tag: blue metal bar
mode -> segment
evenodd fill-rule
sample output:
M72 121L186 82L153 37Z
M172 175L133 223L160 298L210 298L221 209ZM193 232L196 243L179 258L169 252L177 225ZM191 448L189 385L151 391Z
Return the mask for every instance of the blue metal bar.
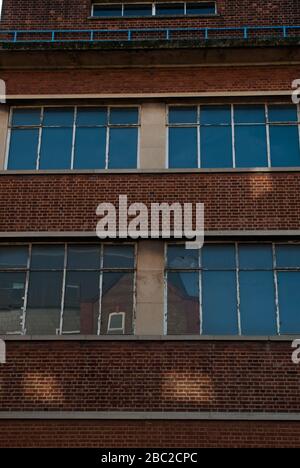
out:
M133 33L143 33L143 40L152 39L160 40L163 33L166 40L173 40L172 33L176 32L203 33L204 40L215 39L222 39L226 38L230 39L238 37L230 33L235 32L239 32L244 40L248 40L255 37L264 38L270 37L269 31L280 31L280 37L285 38L289 37L289 31L293 29L297 31L300 30L300 25L292 26L280 25L278 26L253 26L233 27L211 28L159 28L129 29L109 29L91 30L81 29L69 30L65 29L61 30L0 30L0 42L27 43L49 43L78 42L110 42L115 40L119 40L120 34L127 36L122 40L127 41L138 40L138 38L133 39ZM49 34L49 39L43 39L37 36L44 36ZM21 37L25 35L28 37L32 36L32 39L25 39ZM63 38L67 35L72 35L76 38ZM12 36L7 38L1 39L1 35ZM256 32L266 32L266 35L261 34L257 35ZM152 33L150 37L147 38L147 33ZM105 38L101 38L101 34L105 34ZM189 38L193 38L193 34L189 34ZM100 36L95 40L95 34ZM156 39L153 33L157 33ZM224 34L214 34L224 32ZM175 36L180 39L180 35Z

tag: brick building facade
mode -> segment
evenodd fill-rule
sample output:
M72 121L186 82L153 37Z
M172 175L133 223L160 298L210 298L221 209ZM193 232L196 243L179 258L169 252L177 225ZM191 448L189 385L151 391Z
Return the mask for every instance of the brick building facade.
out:
M299 367L292 362L292 341L299 336L300 232L300 108L291 99L292 81L300 79L299 50L300 24L298 1L277 1L153 2L70 0L42 1L4 0L0 33L0 78L5 81L7 98L0 111L0 332L7 345L7 363L0 367L0 429L1 447L296 447L300 446ZM203 252L187 253L175 239L122 239L103 243L96 237L97 207L102 202L118 205L119 195L127 194L129 203L204 203L206 240Z

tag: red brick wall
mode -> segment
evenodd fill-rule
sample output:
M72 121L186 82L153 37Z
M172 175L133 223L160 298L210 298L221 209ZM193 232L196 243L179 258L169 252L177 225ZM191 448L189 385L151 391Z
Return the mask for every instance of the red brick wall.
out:
M0 421L0 447L4 448L15 447L47 447L78 448L82 447L93 448L189 448L285 448L300 448L300 423L296 422L256 422L168 421L63 421Z
M117 206L120 194L128 194L128 203L143 202L149 206L151 202L166 203L180 202L205 203L206 230L275 230L300 229L300 173L194 173L135 174L111 175L106 174L62 175L1 175L0 180L0 232L17 231L95 231L97 222L96 209L101 202L112 202Z
M5 80L7 88L7 94L14 95L23 94L27 95L54 94L80 94L165 93L209 92L244 91L261 91L290 90L292 81L300 77L300 65L284 67L279 66L243 67L225 67L193 68L129 69L72 70L48 71L10 71L1 73L1 79Z
M7 365L0 365L0 411L157 411L300 412L299 388L300 367L291 362L292 351L291 342L144 342L98 342L7 342Z
M48 0L44 1L28 0L4 0L1 29L19 29L76 28L101 29L105 28L114 29L120 28L159 27L197 27L208 26L213 27L255 25L296 25L300 23L299 0L261 0L256 2L249 0L217 0L219 16L209 18L165 18L136 19L100 20L89 19L91 11L91 0Z

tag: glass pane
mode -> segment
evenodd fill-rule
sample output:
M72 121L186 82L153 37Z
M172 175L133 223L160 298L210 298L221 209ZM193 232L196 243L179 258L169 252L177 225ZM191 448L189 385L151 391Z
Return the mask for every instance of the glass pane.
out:
M280 328L281 334L300 334L300 272L278 272L277 276L278 278L279 307L280 313Z
M109 5L107 6L94 6L93 12L93 16L102 17L111 17L122 16L122 6L120 5Z
M97 334L98 328L100 283L100 272L68 272L66 277L65 301L63 319L63 332L87 334L85 335Z
M0 246L0 269L21 268L26 268L27 264L28 256L28 246Z
M184 13L184 4L182 3L177 3L179 4L172 3L164 4L156 3L156 15L183 15Z
M63 269L64 265L64 245L34 245L32 248L31 260L31 264L30 268L35 270L52 269Z
M199 274L195 272L185 273L170 273L169 271L168 276L168 335L193 334L198 335L200 331L199 292Z
M135 259L134 246L114 246L110 245L108 246L104 246L104 257L103 264L104 268L134 268Z
M25 126L40 125L41 113L41 108L35 108L37 109L29 108L22 108L13 110L12 123L13 126Z
M197 123L197 107L183 107L175 106L169 108L169 123L172 124L180 124Z
M275 126L271 126L270 129L271 160L271 165L274 167L299 166L300 164L299 137L298 128L297 126L282 126L279 125Z
M240 280L240 306L242 335L267 335L276 335L277 331L275 297L274 276L272 271L267 272L261 271L255 271L251 272L241 271L239 276Z
M77 128L76 135L75 151L74 160L74 169L104 169L106 162L106 128Z
M186 12L188 15L193 14L198 15L196 14L202 15L211 14L215 14L216 10L214 2L210 2L208 3L187 3L186 8Z
M266 108L262 105L235 105L234 108L234 119L235 123L262 123L262 124L266 122L265 109Z
M297 122L297 107L294 105L270 105L268 106L269 112L269 121L272 122Z
M276 248L276 266L279 268L300 268L300 245L277 245Z
M139 115L138 108L111 108L110 111L110 124L128 124L126 125L133 124L138 124Z
M169 168L198 168L197 143L197 128L169 128Z
M32 169L32 170L36 169L38 146L39 134L39 130L29 130L12 130L11 132L9 153L8 162L8 169L12 170L17 169L28 170Z
M200 119L201 125L229 124L231 124L231 106L201 106L200 111Z
M211 245L205 245L202 250L202 264L203 268L208 269L236 269L235 248L234 244L223 245L213 244Z
M116 272L116 273L107 272L103 274L102 293L101 318L101 334L107 334L110 314L123 312L125 315L125 334L133 334L133 301L134 279L134 275L131 273Z
M220 168L233 167L232 144L232 138L231 127L215 127L202 127L200 140L201 144L201 167L206 168Z
M261 245L255 244L239 244L239 269L273 269L273 260L272 245L270 244Z
M266 133L266 128L263 126L249 126L235 126L235 139L236 161L236 167L267 167L268 164Z
M23 311L20 309L24 306L24 301L26 277L26 273L0 273L0 334L12 333L17 332L21 332L21 324Z
M70 128L57 128L45 129L44 127L42 135L42 140L40 160L40 169L70 169L71 167L72 137L73 135L73 130Z
M46 108L44 111L43 126L73 126L74 116L74 108Z
M109 165L108 163L110 169L131 169L137 168L137 157L138 135L138 128L111 128L110 131L109 154Z
M202 274L203 322L203 335L238 335L237 305L237 299L236 276L235 272L220 272L204 271Z
M107 109L105 108L99 108L95 107L89 108L84 107L82 108L78 108L77 113L77 126L93 126L106 125L107 123Z
M29 335L36 335L43 334L54 335L58 334L60 322L63 276L63 272L31 272L30 276L26 317L26 333Z
M67 265L68 269L88 269L93 270L91 269L100 270L100 245L68 245L68 260Z
M124 7L124 16L151 16L152 14L152 4L147 5L143 4L130 5L125 4Z
M199 250L187 250L184 245L168 245L168 254L167 265L169 268L182 269L188 269L199 268Z

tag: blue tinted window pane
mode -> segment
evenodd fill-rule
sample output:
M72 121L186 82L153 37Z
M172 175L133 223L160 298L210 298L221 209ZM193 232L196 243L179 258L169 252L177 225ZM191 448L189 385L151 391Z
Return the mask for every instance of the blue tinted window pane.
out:
M137 129L121 128L120 129L112 128L110 131L109 156L109 168L113 169L122 168L137 168L137 149L138 131Z
M197 143L197 128L169 128L169 168L198 168Z
M255 272L248 272L242 271L240 274L240 306L242 335L276 335L277 333L276 314L274 277L272 271L268 272L257 271Z
M151 4L147 5L142 5L136 4L138 5L124 5L124 16L151 16L152 14L152 6Z
M234 106L234 119L235 123L265 123L266 120L265 115L265 107L262 105L253 106L243 105L236 105L238 106Z
M173 246L168 246L168 267L171 268L180 269L199 268L199 250L195 249L196 250L187 250L183 244L183 246L179 245L175 245Z
M200 140L201 144L201 167L206 168L224 168L233 166L232 151L232 140L231 127L202 127Z
M8 165L8 169L25 169L36 169L37 156L38 146L39 132L37 129L33 130L18 130L16 129L11 131L10 146L9 150Z
M68 269L88 269L95 270L100 269L100 245L68 245L68 260L67 265Z
M203 320L203 334L208 335L234 335L238 334L237 305L236 272L210 272L204 271L202 274Z
M205 245L202 250L202 267L206 269L236 269L235 248L235 244L229 244L227 245Z
M71 126L73 125L74 115L74 109L72 108L45 108L44 113L43 126Z
M0 269L2 268L6 269L13 268L26 268L27 264L28 256L28 246L0 246Z
M300 266L300 245L277 245L276 248L276 266L280 268L299 268Z
M294 105L269 105L269 121L272 122L297 122L297 107Z
M183 3L175 4L176 3L163 4L157 3L156 6L156 15L183 15L184 13L184 5Z
M31 264L31 269L43 270L48 269L63 269L64 265L64 254L65 250L63 244L59 245L35 245L32 247Z
M300 166L300 161L299 140L298 127L296 126L271 126L270 129L271 162L272 167L289 166Z
M120 5L110 5L108 6L94 6L93 12L93 16L100 17L109 17L122 16L122 6Z
M107 123L107 110L104 108L79 108L77 112L77 126L97 126L106 125Z
M24 109L16 109L13 111L12 124L14 126L25 126L38 125L40 124L41 114L41 110L40 108L34 109L28 109L22 108Z
M168 272L168 316L167 320L168 324L168 334L172 335L189 334L199 334L200 330L199 296L199 277L198 273L172 273Z
M40 169L69 169L71 166L72 138L73 134L73 130L66 128L54 128L48 129L44 128L42 134L42 141L40 159Z
M240 269L273 269L273 261L272 244L264 244L260 245L256 244L239 244L239 265Z
M279 305L280 315L280 329L282 334L300 334L300 312L299 308L300 300L300 272L277 272L278 282Z
M138 108L112 108L110 111L110 124L138 124L138 120L139 116Z
M266 133L266 128L263 126L235 126L235 138L236 160L236 167L267 167L268 164Z
M201 125L214 124L231 124L231 107L229 106L201 106L200 111L200 117Z
M21 332L21 327L23 312L22 308L24 304L25 287L26 279L26 273L8 272L0 272L0 334L13 333Z
M106 128L77 128L76 135L76 139L74 161L74 169L105 169L106 147Z
M134 268L134 246L104 246L104 253L103 268Z
M186 8L186 14L191 15L189 14L202 15L211 14L215 14L216 10L214 2L209 2L207 3L187 3Z
M178 106L174 107L170 107L169 110L169 123L172 124L177 124L193 123L197 123L197 107L181 107Z

